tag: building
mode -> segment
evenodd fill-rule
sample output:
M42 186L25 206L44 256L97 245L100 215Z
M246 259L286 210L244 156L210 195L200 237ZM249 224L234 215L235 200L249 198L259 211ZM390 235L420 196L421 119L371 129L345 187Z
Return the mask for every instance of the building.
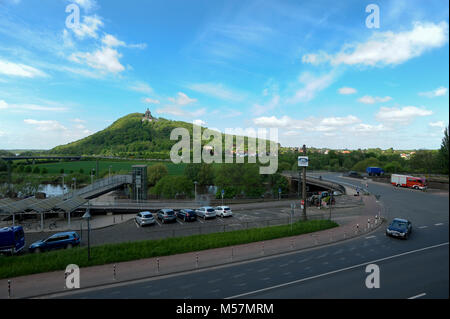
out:
M147 110L144 115L142 121L143 122L147 121L150 122L156 121L157 119L153 117L148 107Z

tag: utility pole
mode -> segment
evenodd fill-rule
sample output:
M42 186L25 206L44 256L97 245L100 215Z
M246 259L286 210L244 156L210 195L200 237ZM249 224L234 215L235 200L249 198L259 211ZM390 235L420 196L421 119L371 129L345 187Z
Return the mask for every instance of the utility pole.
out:
M11 188L12 181L11 174L12 169L11 166L11 162L9 159L7 162L8 179L8 196L11 197L12 197Z
M302 169L303 169L302 188L302 199L304 204L303 207L303 220L305 221L307 220L306 209L306 166L303 166ZM303 156L306 156L306 145L303 145Z

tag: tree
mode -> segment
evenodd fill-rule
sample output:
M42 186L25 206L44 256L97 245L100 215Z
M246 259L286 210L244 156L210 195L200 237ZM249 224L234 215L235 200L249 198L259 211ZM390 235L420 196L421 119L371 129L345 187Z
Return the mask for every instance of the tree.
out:
M444 131L444 135L441 146L439 154L440 156L440 162L442 170L445 174L449 174L449 141L448 130L449 126L447 126Z
M157 184L159 180L160 180L168 174L168 170L166 165L161 163L160 163L147 167L147 172L148 182L150 186L153 186Z
M204 186L213 185L214 181L214 171L211 165L211 164L202 163L197 175L197 181L200 186Z
M185 176L171 176L167 175L158 181L156 185L149 191L153 194L161 196L165 198L174 198L180 196L186 196L191 197L193 192L193 185L191 181Z
M33 170L33 174L39 174L40 172L40 168L37 166L35 166Z

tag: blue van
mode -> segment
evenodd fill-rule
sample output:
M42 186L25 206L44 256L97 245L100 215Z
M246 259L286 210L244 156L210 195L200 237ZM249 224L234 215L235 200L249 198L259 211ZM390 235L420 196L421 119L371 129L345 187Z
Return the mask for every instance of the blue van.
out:
M14 255L20 252L25 246L25 237L23 227L19 226L0 228L0 254L7 254Z

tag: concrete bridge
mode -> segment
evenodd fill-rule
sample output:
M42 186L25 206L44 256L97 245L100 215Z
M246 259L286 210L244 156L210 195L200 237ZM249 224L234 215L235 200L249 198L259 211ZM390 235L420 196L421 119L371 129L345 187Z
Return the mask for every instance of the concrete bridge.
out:
M306 179L307 189L307 193L311 193L319 191L324 191L329 190L338 191L345 194L345 189L342 185L328 181L323 180L317 177L307 174ZM288 179L291 190L296 191L299 189L301 193L301 187L299 188L299 183L301 183L302 179L300 175L297 171L283 171L281 175Z

